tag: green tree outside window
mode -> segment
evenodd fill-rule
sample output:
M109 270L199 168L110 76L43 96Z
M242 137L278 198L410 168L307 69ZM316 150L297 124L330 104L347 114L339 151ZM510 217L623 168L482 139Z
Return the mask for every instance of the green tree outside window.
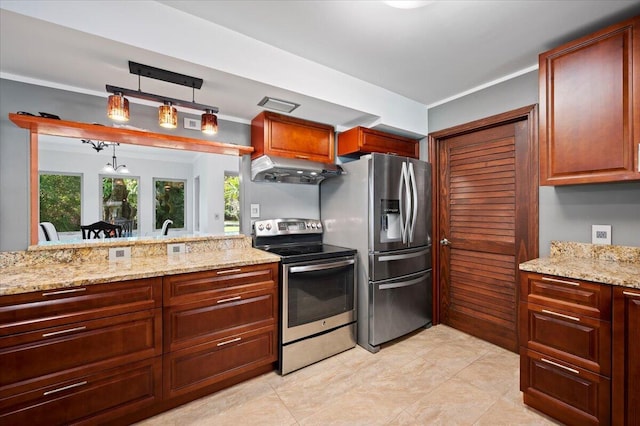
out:
M80 231L81 219L81 203L82 175L60 174L40 174L39 183L40 222L51 222L55 227L58 232L67 232Z
M239 234L240 222L240 180L238 175L225 173L224 182L224 231L226 235Z
M155 230L161 229L165 220L169 219L173 221L171 228L185 228L185 191L186 181L182 180L166 180L154 179L155 195Z

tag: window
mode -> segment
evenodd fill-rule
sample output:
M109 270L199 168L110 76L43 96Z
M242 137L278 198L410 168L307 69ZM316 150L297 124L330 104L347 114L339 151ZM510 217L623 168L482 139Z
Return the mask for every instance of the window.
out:
M41 173L39 177L39 196L40 222L51 222L55 227L58 232L67 232L80 231L81 215L82 175L70 174L53 174Z
M224 231L225 235L234 235L239 234L240 226L240 180L238 174L236 173L225 172L224 181Z
M155 197L155 230L161 229L164 222L168 219L173 221L171 228L176 228L181 229L185 228L185 198L186 194L185 190L186 184L186 180L178 180L154 179Z
M102 176L102 209L101 220L118 225L123 226L123 236L129 236L133 235L133 231L138 229L138 194L139 180L136 178L127 178L111 176Z

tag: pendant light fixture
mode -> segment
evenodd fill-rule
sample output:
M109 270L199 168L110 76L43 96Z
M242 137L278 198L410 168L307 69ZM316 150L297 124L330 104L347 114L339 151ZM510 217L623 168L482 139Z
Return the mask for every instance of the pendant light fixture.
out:
M113 173L126 174L130 174L130 172L126 165L122 164L123 165L118 165L115 151L116 147L120 143L112 143L113 149L112 162L105 165L101 170L105 173Z
M205 111L202 115L201 130L206 134L216 134L218 129L217 120L218 107L195 103L195 89L200 89L203 83L202 79L181 74L129 61L130 73L138 75L138 90L129 89L106 85L106 91L114 95L109 96L108 105L108 117L117 121L127 121L129 117L128 101L125 96L134 97L150 101L160 102L158 121L160 126L167 128L177 128L177 111L175 106ZM192 101L186 101L169 97L143 92L140 88L140 80L142 76L192 88Z
M159 126L166 128L175 129L177 126L177 111L170 101L165 101L164 104L159 107Z
M121 122L125 122L129 120L129 101L125 98L121 92L116 92L108 97L108 112L107 114L109 118L115 121Z
M201 131L206 134L212 135L218 133L218 128L217 117L211 109L206 109L204 114L202 114L201 119Z

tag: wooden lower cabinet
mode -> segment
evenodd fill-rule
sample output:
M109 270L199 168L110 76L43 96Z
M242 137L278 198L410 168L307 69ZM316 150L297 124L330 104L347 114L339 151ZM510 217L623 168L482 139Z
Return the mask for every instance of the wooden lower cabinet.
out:
M231 378L254 370L263 372L263 367L273 364L277 360L278 274L277 263L272 263L164 277L164 328L163 395L165 399L179 398L189 394L197 395L203 390Z
M0 425L129 424L273 369L277 358L278 262L161 277L29 293L0 297Z
M613 407L612 412L614 425L636 426L640 424L640 289L618 287L614 289L613 338L614 359L613 364Z
M609 425L611 421L611 371L612 359L611 286L578 280L523 272L520 276L520 356L521 360L520 387L526 404L559 420L568 425Z
M60 289L0 297L0 425L31 425L94 424L114 421L122 416L160 403L162 395L162 283L160 277L130 281Z

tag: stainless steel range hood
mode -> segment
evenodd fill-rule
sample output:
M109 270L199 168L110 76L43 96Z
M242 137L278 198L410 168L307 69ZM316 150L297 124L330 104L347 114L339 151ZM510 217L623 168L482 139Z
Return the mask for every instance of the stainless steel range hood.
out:
M273 182L303 184L318 184L327 178L341 175L345 173L342 168L338 165L327 163L315 162L306 160L274 157L265 155L252 160L251 165L251 180L259 182Z

